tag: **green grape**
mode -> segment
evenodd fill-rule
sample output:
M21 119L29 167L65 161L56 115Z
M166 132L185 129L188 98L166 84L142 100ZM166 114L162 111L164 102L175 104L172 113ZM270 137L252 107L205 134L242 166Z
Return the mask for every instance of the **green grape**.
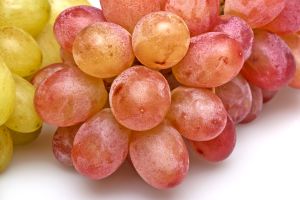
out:
M31 35L30 35L21 29L14 27L0 27L0 57L2 57L7 66L11 69L11 71L23 77L29 76L35 73L39 68L42 62L42 54L40 49L38 45Z
M15 26L21 28L29 33L34 36L38 35L48 21L50 13L50 6L47 0L0 0L0 26Z
M28 144L32 142L37 139L40 134L42 130L42 127L37 130L33 132L29 133L25 133L17 132L12 130L8 130L10 131L11 138L12 136L13 144L16 145L23 145Z
M23 133L29 133L33 132L37 130L42 126L42 122L35 110L33 101L35 92L35 89L33 85L32 85L26 80L16 75L13 75L14 79L16 83L16 105L13 113L5 124L11 130Z
M1 89L0 96L0 125L3 125L8 119L13 111L15 104L15 96L16 98L15 91L15 84L12 75L2 59L0 57L0 85Z
M6 127L2 126L1 128L0 126L0 172L4 171L8 166L12 158L13 154L13 142L8 129Z

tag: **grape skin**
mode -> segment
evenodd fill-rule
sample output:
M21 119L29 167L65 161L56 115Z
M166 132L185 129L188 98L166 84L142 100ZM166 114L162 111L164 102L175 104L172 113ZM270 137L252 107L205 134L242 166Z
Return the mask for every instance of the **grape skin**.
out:
M8 166L11 161L13 154L13 142L8 129L6 127L2 126L0 126L0 173L4 171Z
M109 99L112 111L118 122L131 130L142 131L148 130L153 128L162 122L168 111L171 104L171 97L169 85L165 78L158 72L147 68L143 66L134 66L125 71L115 79L111 87Z
M276 95L278 92L279 91L273 91L262 89L263 99L263 103L267 103L273 99Z
M176 129L185 137L191 140L198 141L205 141L210 140L218 136L224 128L226 124L227 117L227 113L223 105L221 100L212 92L208 90L204 89L188 88L183 87L179 87L172 91L172 103L167 118Z
M154 129L143 132L133 132L130 143L129 151L130 157L134 167L138 173L143 179L146 182L150 185L158 189L165 189L174 187L182 182L182 181L187 174L189 167L189 155L184 141L176 129L174 129L168 122L164 122Z
M188 86L193 87L208 88L217 87L226 83L233 79L240 71L244 63L243 51L240 44L235 40L229 37L227 34L218 32L210 32L198 36L191 39L191 44L186 56L173 68L173 73L178 81L182 84Z
M129 138L131 131L125 128L119 124L114 118L112 114L110 109L104 109L93 117L83 124L77 133L74 140L72 152L72 156L73 164L75 168L79 173L92 179L99 180L105 178L115 172L121 165L125 160L127 156L128 152Z
M60 51L60 56L64 64L66 64L72 66L77 66L76 64L72 53L68 52L65 50L61 48Z
M14 146L15 145L26 145L33 142L34 141L38 138L41 133L42 129L42 127L37 130L33 132L29 133L24 133L18 132L11 130L9 130L10 134L12 138Z

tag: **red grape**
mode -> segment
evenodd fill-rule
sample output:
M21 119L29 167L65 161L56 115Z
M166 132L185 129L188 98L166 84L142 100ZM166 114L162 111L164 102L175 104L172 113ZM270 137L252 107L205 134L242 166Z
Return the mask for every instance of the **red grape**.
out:
M263 99L263 103L267 103L268 102L274 98L278 92L279 91L273 91L262 89Z

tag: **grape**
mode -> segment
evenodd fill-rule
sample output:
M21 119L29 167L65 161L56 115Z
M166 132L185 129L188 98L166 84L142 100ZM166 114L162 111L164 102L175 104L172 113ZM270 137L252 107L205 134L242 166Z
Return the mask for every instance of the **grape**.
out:
M116 171L125 160L128 154L128 150L130 130L127 129L118 124L118 123L114 118L110 110L111 109L104 109L85 123L81 127L75 137L72 152L72 158L75 169L80 173L92 179L102 179L110 175Z
M290 34L292 35L288 35L282 36L282 38L290 48L292 53L294 56L296 63L296 73L293 80L292 81L289 85L294 88L296 88L300 89L300 35L296 34Z
M90 75L101 78L110 78L115 76L119 74L133 63L134 57L131 44L131 37L129 33L124 29L118 25L110 23L105 22L101 22L92 25L80 32L76 38L73 45L73 56L76 63L82 71Z
M147 14L161 10L161 3L163 4L164 3L159 0L124 0L120 1L104 0L100 0L100 3L102 7L105 18L110 22L112 22L120 25L132 33L135 26L140 19Z
M14 109L15 105L16 92L15 85L12 75L1 58L0 56L0 84L1 88L0 97L0 126L4 124L8 119L12 113Z
M25 145L30 143L37 139L41 133L42 129L43 128L39 128L39 129L33 132L29 133L24 133L18 132L11 130L9 130L10 134L12 138L14 146L15 145Z
M264 31L260 30L256 30L252 53L242 70L242 73L247 80L252 84L264 89L271 90L277 90L286 85L294 78L295 72L296 67L294 58L290 50L283 40L278 36L274 34Z
M251 28L245 21L238 17L225 15L220 17L220 20L218 24L214 27L213 31L219 32L223 32L227 34L234 39L236 39L241 45L243 49L244 53L245 60L249 58L251 54L253 41L254 39L254 34Z
M169 68L175 65L185 56L189 46L190 40L190 36L188 28L185 23L181 18L174 14L170 12L156 12L147 15L140 20L137 24L134 30L132 37L132 42L133 48L135 55L142 64L153 69L164 69Z
M20 29L15 27L0 27L0 57L2 57L7 66L12 70L12 72L24 77L29 76L36 72L39 68L41 64L42 60L42 56L41 51L38 46L38 45L32 37L32 36Z
M183 87L179 87L172 91L172 103L167 118L176 129L185 137L191 140L198 141L205 141L210 140L218 136L224 128L226 124L227 117L227 113L223 105L221 100L212 92L208 90L204 89L187 88Z
M0 173L4 171L8 166L12 158L13 154L13 142L8 129L3 126L1 126L0 129Z
M263 99L263 103L267 103L268 102L274 98L278 92L279 91L273 91L262 89Z
M72 126L85 121L100 110L106 103L108 94L101 79L96 79L85 74L75 67L68 67L56 72L40 85L36 91L35 100L35 106L39 115L47 123L61 127Z
M73 54L69 52L68 52L65 50L61 48L60 51L60 55L63 62L64 63L71 66L77 66L73 57Z
M300 31L300 14L299 16L300 10L300 0L286 0L285 7L281 13L270 23L266 26L264 28L270 31L281 34L294 33Z
M165 189L169 188L174 187L180 183L184 178L187 174L189 167L189 155L185 144L182 138L176 129L175 129L169 124L164 122L155 128L142 133L138 132L134 132L132 135L129 149L130 153L130 157L135 169L145 182L158 189Z
M216 89L216 93L221 99L222 100L227 111L234 123L238 123L242 121L249 113L251 109L252 103L252 96L250 87L247 81L240 75L238 76L228 83L224 85L217 88Z
M216 87L224 84L229 81L239 73L244 63L243 51L239 43L225 34L224 33L210 32L192 38L190 48L187 54L183 60L173 68L173 73L178 81L182 84L187 86L196 87Z
M32 84L37 88L41 83L47 79L56 72L61 70L69 66L66 65L61 63L57 63L55 64L50 65L46 67L45 67L35 74L31 81Z
M29 133L33 132L37 130L42 126L42 122L35 110L33 102L35 90L34 86L31 84L26 80L16 75L13 76L16 86L16 100L15 107L13 112L6 123L5 122L5 126L14 131L24 133Z
M284 8L285 6L285 2L289 1L291 0L250 0L252 1L246 0L226 0L225 3L225 8L224 10L225 14L238 16L245 20L252 28L258 28L263 26L269 23L277 17Z
M234 122L228 117L227 123L225 128L219 136L213 140L201 142L192 142L192 144L196 151L201 155L207 160L211 162L219 162L224 160L229 157L232 152L233 152L236 142L236 130Z
M55 22L54 27L53 29L58 42L62 48L69 52L72 52L73 43L76 37L79 33L82 30L90 25L91 25L97 22L101 22L105 21L102 11L100 9L90 6L74 6L63 11L57 18Z
M34 36L38 35L43 29L49 18L50 12L50 6L47 0L0 0L0 26L15 26L21 28L29 33Z
M73 166L73 163L71 157L71 153L75 136L81 126L81 124L69 127L59 127L56 131L53 137L52 143L53 153L56 159L62 164L66 166Z
M184 19L188 26L192 36L195 36L209 31L215 26L218 21L219 9L219 0L211 0L207 1L199 0L184 0L186 1L178 0L168 0L165 6L165 10L172 12L178 15Z
M165 78L158 72L149 69L143 66L135 66L128 69L116 78L112 84L109 99L111 108L114 115L119 123L132 130L141 131L150 130L162 122L167 113L171 103L171 97L169 85Z
M263 106L263 97L262 90L259 88L255 86L250 84L250 87L252 95L252 104L251 109L249 113L246 117L242 122L243 123L248 123L256 119L259 114L261 113Z

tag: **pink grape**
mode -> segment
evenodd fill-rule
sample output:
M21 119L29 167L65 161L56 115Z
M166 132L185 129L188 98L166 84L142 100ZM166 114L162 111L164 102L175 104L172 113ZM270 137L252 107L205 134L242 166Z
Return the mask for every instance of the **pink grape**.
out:
M220 17L219 23L214 27L213 31L218 32L223 32L227 34L234 39L235 39L240 43L244 53L245 60L249 58L251 54L253 41L254 39L254 34L251 28L247 23L247 22L240 18L235 16L231 16L225 15Z
M250 83L267 90L277 90L286 85L292 80L295 74L296 66L294 58L289 48L282 39L278 36L272 33L267 32L262 30L256 30L252 53L242 70L243 75Z
M243 51L240 44L235 40L229 37L227 34L218 32L209 32L192 38L191 41L190 47L187 54L180 63L173 67L173 73L178 81L182 84L187 86L194 87L206 87L208 88L217 87L226 83L233 79L240 71L244 63Z
M55 157L58 161L64 165L69 166L73 166L73 163L71 157L71 153L75 136L80 128L81 124L69 127L59 127L56 131L53 137L52 144L53 153Z
M180 183L184 178L187 174L189 167L189 155L185 144L182 138L176 129L166 122L164 122L154 129L143 132L134 132L131 139L129 151L130 157L134 167L140 176L150 185L158 189L165 189L169 188L174 187Z
M72 156L73 164L75 168L79 173L92 179L98 180L105 178L115 172L119 168L126 158L128 153L129 137L130 131L122 126L116 121L111 112L110 109L104 109L93 117L83 124L77 133L74 140L72 152Z
M299 16L300 10L300 0L286 0L285 8L283 10L273 21L266 26L264 28L270 31L281 34L295 33L299 31L300 31L300 14Z
M143 66L134 66L125 71L115 79L111 87L109 98L111 108L114 115L119 123L132 130L139 131L145 131L153 128L162 122L168 112L171 102L171 98L170 89L167 80L158 72L147 68Z
M212 0L208 1L198 0L187 0L183 1L177 0L168 0L166 1L165 10L168 11L172 12L183 18L187 24L190 30L192 36L195 36L209 31L216 25L218 21L219 9L219 0Z
M97 79L86 75L77 68L75 67L68 67L55 73L40 85L36 91L34 102L37 112L43 120L47 123L61 127L72 126L85 121L100 110L106 103L108 94L101 79Z
M107 20L107 21L115 23L120 25L132 33L135 26L140 19L144 16L148 14L153 12L160 11L163 4L163 0L124 0L120 1L104 0L100 0L104 15Z
M68 67L69 66L62 63L54 63L56 64L52 64L46 67L45 67L36 73L32 79L31 82L36 88L43 82L49 78L52 75L56 72Z
M278 92L279 91L273 91L262 89L263 99L263 103L266 103L270 101L275 97Z
M222 161L226 159L230 156L233 151L236 144L236 130L234 122L232 121L230 117L228 117L227 123L225 128L219 136L214 139L209 141L197 142L193 141L191 142L195 150L207 160L211 162L218 162Z
M249 113L251 109L252 103L252 96L250 87L247 81L240 75L238 76L228 83L217 88L216 89L216 94L220 97L223 102L226 109L229 115L235 124L236 124L242 121Z
M74 59L72 53L71 53L67 51L62 48L60 50L60 56L63 62L64 63L71 66L76 66L75 60Z
M226 0L225 2L225 6L224 11L226 15L231 15L238 16L245 20L252 28L258 28L263 26L269 23L277 17L284 8L286 2L291 1L289 0Z
M248 123L254 121L262 111L263 107L263 98L262 89L259 88L255 86L250 84L250 87L252 95L252 104L251 109L249 113L246 117L242 122L243 123Z
M82 5L83 6L77 6L71 7L63 11L57 18L54 25L54 31L56 38L58 42L62 48L69 52L72 52L73 43L75 39L75 38L79 33L82 30L88 26L93 24L97 22L101 22L105 21L105 19L101 10L95 7Z
M210 140L218 136L224 128L226 124L227 118L227 113L219 97L209 90L192 88L179 87L172 91L172 103L167 118L176 129L185 137L191 140L198 141L205 141Z

